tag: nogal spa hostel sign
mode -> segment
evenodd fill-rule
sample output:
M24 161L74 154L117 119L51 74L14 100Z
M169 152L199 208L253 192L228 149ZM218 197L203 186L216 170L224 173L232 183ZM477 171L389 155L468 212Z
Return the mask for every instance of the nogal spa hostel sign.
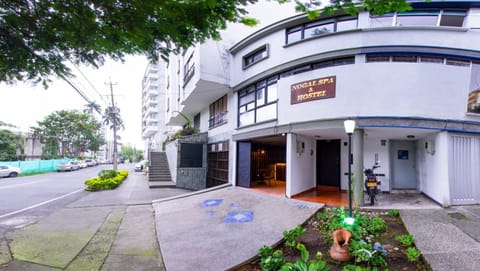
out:
M294 104L329 98L334 98L335 96L336 76L327 77L316 79L301 82L291 85L291 104Z

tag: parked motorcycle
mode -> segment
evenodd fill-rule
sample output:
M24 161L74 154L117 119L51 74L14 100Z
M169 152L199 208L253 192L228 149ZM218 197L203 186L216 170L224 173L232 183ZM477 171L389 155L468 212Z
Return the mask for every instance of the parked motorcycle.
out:
M377 178L376 174L374 172L375 169L380 167L381 166L377 164L379 163L375 163L370 170L368 167L364 172L365 176L365 188L370 200L370 205L374 205L374 203L376 199L375 195L377 195L379 191L378 187L381 183Z

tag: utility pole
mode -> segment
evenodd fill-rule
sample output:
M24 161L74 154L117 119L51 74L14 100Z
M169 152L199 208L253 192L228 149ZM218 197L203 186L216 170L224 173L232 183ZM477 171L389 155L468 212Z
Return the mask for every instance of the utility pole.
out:
M117 121L115 117L112 118L113 132L113 137L114 135L113 144L113 170L118 170L118 159L117 140ZM108 109L108 114L114 114L113 110L116 110L115 103L114 104L113 85L114 85L111 81L111 77L109 82L111 95L111 106L109 110Z

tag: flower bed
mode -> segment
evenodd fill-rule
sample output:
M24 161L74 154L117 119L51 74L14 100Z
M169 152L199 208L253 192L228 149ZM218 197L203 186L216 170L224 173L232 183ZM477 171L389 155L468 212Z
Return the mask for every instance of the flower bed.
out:
M98 173L98 177L92 178L84 182L87 187L86 190L90 191L107 190L111 190L117 187L126 179L128 175L128 171L124 170L120 171L111 170L107 170L103 169Z
M431 270L429 265L424 260L419 251L415 248L413 236L409 235L402 222L397 210L385 211L368 211L354 212L355 222L352 226L345 224L344 220L346 216L343 208L326 208L318 213L303 226L298 226L291 230L284 232L284 241L278 246L273 248L266 246L260 248L258 258L235 269L239 271L254 270L327 270L356 271L385 270ZM333 243L333 232L344 227L352 233L348 248L351 257L350 261L342 262L332 259L329 252Z

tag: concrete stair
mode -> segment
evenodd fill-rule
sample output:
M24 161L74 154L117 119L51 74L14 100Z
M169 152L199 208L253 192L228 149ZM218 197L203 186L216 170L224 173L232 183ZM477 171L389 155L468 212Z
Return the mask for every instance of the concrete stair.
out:
M165 152L150 152L150 163L148 175L149 185L150 188L161 188L176 187L176 184L172 181L168 164L168 160Z

